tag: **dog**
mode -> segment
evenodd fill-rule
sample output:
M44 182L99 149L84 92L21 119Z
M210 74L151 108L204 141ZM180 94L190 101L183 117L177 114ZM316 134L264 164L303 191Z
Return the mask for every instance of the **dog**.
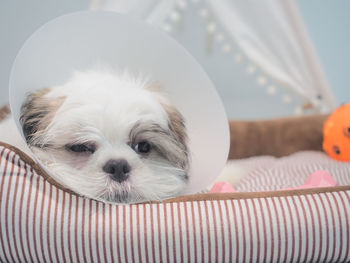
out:
M190 159L187 134L184 117L165 97L157 87L143 78L133 76L127 72L121 73L105 71L76 72L73 77L63 85L45 88L29 94L22 106L20 120L25 139L32 152L41 162L54 180L65 187L82 196L112 203L134 203L150 201L158 201L174 197L183 193L188 183L188 174Z

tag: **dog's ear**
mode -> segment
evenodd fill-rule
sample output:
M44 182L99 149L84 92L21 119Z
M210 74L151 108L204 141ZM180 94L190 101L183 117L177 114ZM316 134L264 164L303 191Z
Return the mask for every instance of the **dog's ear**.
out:
M148 84L147 89L152 92L155 97L162 106L166 112L168 116L168 125L174 139L185 146L187 150L186 143L187 145L187 136L185 124L185 121L181 113L173 106L172 106L162 92L161 85L158 83L153 83L149 85Z
M167 104L162 104L162 105L166 112L168 116L168 125L170 132L171 136L177 143L177 144L185 156L185 160L183 164L183 169L187 169L190 161L189 151L188 150L187 143L188 139L186 129L184 117L182 115L174 106Z
M40 136L41 133L45 130L52 120L55 114L55 113L62 104L65 98L64 97L54 98L48 98L46 95L50 92L50 88L46 88L37 91L29 95L24 103L21 108L20 122L22 126L23 133L28 144L32 146L39 146L39 140L37 140Z
M166 104L162 104L162 105L166 112L168 116L168 125L171 133L175 140L186 146L187 142L187 136L184 118L183 117L181 113L174 107Z

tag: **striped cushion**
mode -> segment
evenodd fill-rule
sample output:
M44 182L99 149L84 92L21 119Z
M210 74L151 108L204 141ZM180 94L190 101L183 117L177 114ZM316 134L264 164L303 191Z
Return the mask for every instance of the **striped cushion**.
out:
M161 203L130 205L111 205L80 197L66 192L51 184L41 175L41 171L22 153L11 147L0 146L0 262L78 262L106 262L195 262L199 261L214 262L262 261L266 262L287 261L329 262L350 261L350 186L343 186L321 189L250 193L206 194L181 197Z
M229 161L228 165L231 165L241 167L249 171L247 175L235 187L236 190L241 192L264 191L278 190L283 188L296 187L303 185L310 176L313 173L319 170L325 170L329 172L339 185L350 185L350 162L339 162L328 157L326 153L317 151L301 151L285 157L279 158L268 156L261 156L248 158L240 160L235 160Z

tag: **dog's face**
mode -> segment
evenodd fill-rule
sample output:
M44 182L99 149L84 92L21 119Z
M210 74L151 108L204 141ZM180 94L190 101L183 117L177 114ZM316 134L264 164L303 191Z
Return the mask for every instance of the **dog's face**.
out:
M130 203L170 198L182 193L188 180L187 172L189 164L189 158L186 143L187 138L183 118L179 112L173 107L157 92L147 89L146 84L127 76L118 76L108 73L80 73L65 85L41 90L29 96L22 108L21 121L25 137L29 145L35 154L43 163L56 181L76 192L84 196L111 202Z

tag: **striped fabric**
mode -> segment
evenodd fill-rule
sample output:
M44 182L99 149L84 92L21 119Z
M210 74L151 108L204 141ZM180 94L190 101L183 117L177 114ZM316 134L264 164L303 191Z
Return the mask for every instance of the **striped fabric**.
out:
M350 163L346 162L339 162L328 157L326 153L315 151L305 151L301 152L298 152L286 157L278 158L270 156L261 156L248 158L240 160L235 160L229 161L228 165L237 166L249 171L247 176L245 176L235 188L236 190L241 192L246 191L250 192L257 191L266 191L277 190L290 187L296 187L304 184L311 174L319 170L325 170L329 172L339 185L350 185Z
M0 262L7 262L239 262L333 262L350 261L350 187L340 187L312 193L305 191L292 191L288 193L274 192L258 196L257 194L244 197L239 193L202 195L197 200L192 197L187 200L148 204L128 205L110 205L79 197L61 190L49 183L31 166L23 161L20 154L4 147L0 147Z

